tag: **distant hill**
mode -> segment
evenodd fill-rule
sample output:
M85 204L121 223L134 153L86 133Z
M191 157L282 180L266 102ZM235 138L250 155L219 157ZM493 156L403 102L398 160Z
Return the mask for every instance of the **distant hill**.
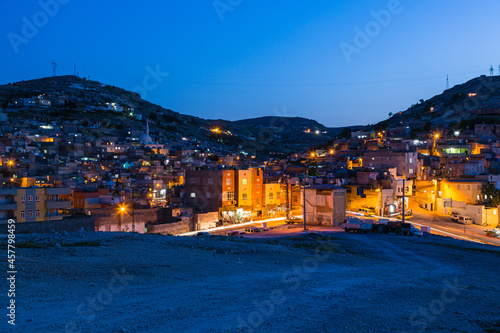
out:
M493 124L500 124L500 76L483 76L473 79L463 84L457 85L430 99L425 101L421 101L404 111L398 112L387 120L381 122L375 125L375 127L399 126L403 124L412 126L414 129L423 123L435 127L454 129L464 129L468 126L472 129L474 124L490 123Z
M218 146L235 151L245 151L261 154L279 155L307 149L312 146L333 140L339 131L328 128L316 121L302 118L266 117L236 121L216 120L209 120L178 113L142 99L139 94L112 86L74 76L58 76L0 85L0 103L5 108L16 99L38 96L51 96L59 100L60 104L51 108L40 109L50 121L65 121L83 123L99 124L98 128L86 129L81 130L86 134L96 137L105 135L126 136L126 131L131 129L144 131L147 118L149 119L152 136L161 142L179 140L186 137L209 141ZM29 119L32 114L21 111L9 113L9 119L16 119L22 122L23 117ZM108 103L115 103L121 112L107 111Z

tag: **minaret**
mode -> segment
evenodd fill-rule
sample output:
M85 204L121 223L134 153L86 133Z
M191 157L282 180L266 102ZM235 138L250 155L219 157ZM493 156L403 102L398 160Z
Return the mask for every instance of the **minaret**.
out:
M147 119L146 134L149 135L149 120Z

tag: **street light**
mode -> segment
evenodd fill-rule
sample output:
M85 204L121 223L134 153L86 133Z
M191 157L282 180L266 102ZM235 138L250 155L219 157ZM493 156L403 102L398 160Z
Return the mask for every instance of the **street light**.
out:
M122 215L126 212L126 208L125 205L121 204L120 204L118 208L120 209L118 209L119 221L119 231L121 231L122 219Z

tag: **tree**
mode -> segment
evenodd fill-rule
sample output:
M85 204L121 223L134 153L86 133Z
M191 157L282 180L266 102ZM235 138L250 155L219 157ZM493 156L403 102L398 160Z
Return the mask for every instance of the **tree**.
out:
M348 127L345 127L339 135L339 138L349 138L352 132L352 129Z
M500 205L500 192L495 186L493 183L487 182L489 183L484 183L481 188L481 195L482 199L486 206L491 207L496 207Z
M388 115L390 119L394 114L392 113L394 112L389 112Z

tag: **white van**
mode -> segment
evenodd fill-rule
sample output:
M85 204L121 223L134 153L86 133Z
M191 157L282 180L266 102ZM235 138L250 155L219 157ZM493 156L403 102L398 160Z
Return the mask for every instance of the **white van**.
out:
M465 216L458 216L458 218L457 222L461 224L472 224L474 222L472 218Z

